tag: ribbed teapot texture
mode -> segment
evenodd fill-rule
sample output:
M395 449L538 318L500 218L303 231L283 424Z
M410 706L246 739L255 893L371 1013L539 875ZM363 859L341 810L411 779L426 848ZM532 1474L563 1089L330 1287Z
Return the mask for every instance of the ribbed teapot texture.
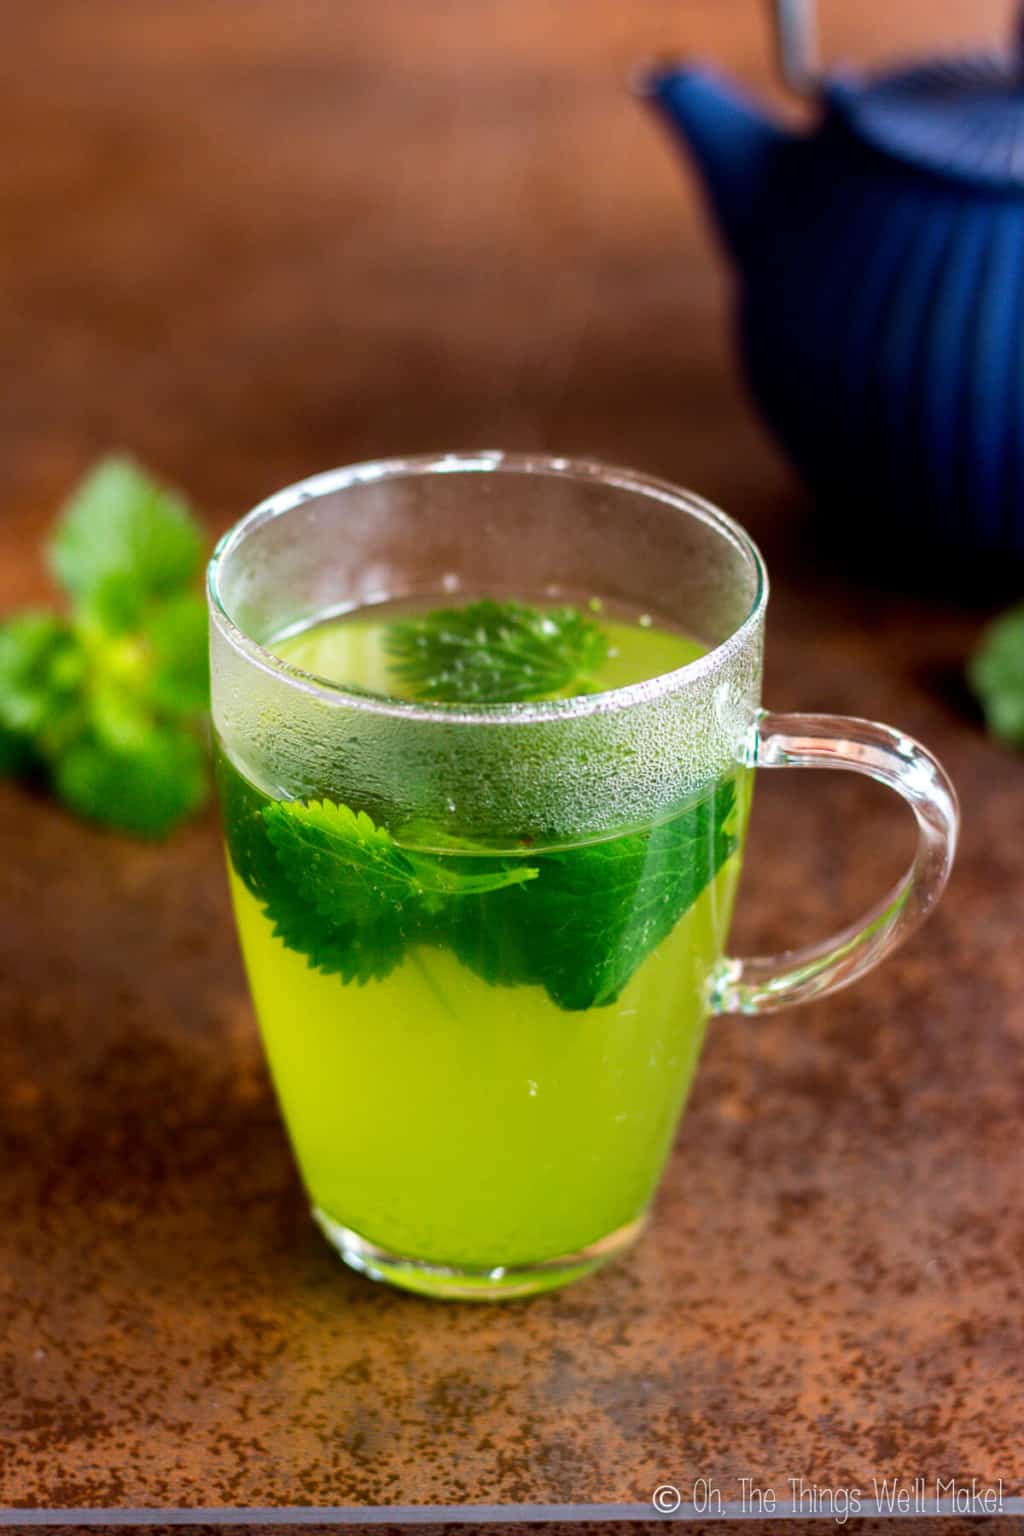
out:
M784 132L712 75L690 69L662 70L651 80L651 95L696 162L739 281L738 334L746 375L762 413L826 513L858 518L920 548L1004 557L1024 557L1024 77L1016 60L982 57L922 65L866 84L837 79L822 86L820 119L809 133Z

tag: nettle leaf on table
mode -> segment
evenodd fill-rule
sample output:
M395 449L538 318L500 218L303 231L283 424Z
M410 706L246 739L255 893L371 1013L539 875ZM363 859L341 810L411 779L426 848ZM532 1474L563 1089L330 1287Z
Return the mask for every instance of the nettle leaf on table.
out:
M45 611L25 610L0 624L0 741L6 741L11 766L24 765L60 742L62 736L74 732L82 713L81 686L87 663L82 648L69 622Z
M208 769L205 751L195 736L174 728L152 726L133 746L113 746L93 732L85 733L54 763L53 778L57 794L75 814L142 837L160 837L203 804L208 796Z
M1024 747L1024 604L1004 614L989 626L968 665L968 681L982 706L989 731L995 736L1013 746Z
M170 597L153 609L144 624L141 635L151 663L147 678L147 694L152 704L175 716L197 714L207 710L209 699L208 617L205 602L197 593L187 591Z
M0 622L0 774L35 773L75 814L142 836L161 836L203 803L209 790L204 741L209 688L205 608L194 584L202 560L203 535L180 497L154 482L129 460L108 459L89 474L69 502L49 548L51 565L68 598L68 616L30 610Z
M203 558L203 538L182 497L158 485L128 458L109 458L88 474L68 503L50 549L51 564L59 583L77 603L80 613L89 615L109 631L129 629L140 623L149 602L176 594L195 579Z

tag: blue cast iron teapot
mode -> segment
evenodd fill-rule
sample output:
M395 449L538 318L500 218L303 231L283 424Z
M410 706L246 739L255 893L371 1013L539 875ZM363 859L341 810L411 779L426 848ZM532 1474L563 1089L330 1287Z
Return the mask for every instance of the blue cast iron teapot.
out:
M786 80L821 101L821 119L810 133L786 132L705 72L679 67L659 69L646 89L698 163L725 243L741 279L739 330L747 377L761 411L827 512L853 511L861 528L873 526L925 557L1024 557L1024 26L1018 54L932 60L872 79L818 78L810 63L811 0L774 0Z

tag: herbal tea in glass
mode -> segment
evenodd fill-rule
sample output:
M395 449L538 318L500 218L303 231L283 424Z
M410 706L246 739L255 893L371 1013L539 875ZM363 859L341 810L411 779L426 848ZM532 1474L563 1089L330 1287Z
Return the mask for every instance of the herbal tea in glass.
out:
M703 984L724 943L738 871L750 773L737 766L652 826L611 829L599 839L565 846L459 837L453 818L385 826L364 784L353 782L344 798L280 801L244 779L224 753L220 767L233 893L245 960L277 1088L318 1219L328 1232L356 1231L383 1249L467 1271L518 1268L577 1252L641 1219L660 1173L697 1059L704 1028ZM578 607L500 599L432 609L421 604L364 609L274 643L275 654L316 677L379 694L457 704L531 701L624 687L676 669L704 654L704 646L645 617L611 619L598 600Z
M793 741L905 788L887 728L826 720L827 727L868 730L878 763L837 746L818 716L816 737L771 733L758 711L764 577L755 549L730 520L680 491L598 467L491 455L363 466L313 480L271 499L222 542L211 571L215 728L230 880L247 971L280 1103L317 1223L353 1267L425 1294L482 1298L527 1294L574 1280L630 1244L644 1222L692 1080L710 1011L763 1010L849 980L920 916L948 869L954 813L940 769L914 746L915 795L925 764L934 781L919 819L926 858L860 929L780 963L723 959L743 848L755 760L797 761Z

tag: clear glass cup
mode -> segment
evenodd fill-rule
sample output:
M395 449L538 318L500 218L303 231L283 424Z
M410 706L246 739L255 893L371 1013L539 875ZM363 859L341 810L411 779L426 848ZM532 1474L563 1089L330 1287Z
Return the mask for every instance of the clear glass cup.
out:
M541 1291L582 1276L627 1247L642 1227L682 1111L709 1015L766 1012L836 990L870 969L918 925L941 894L953 859L958 819L955 794L939 763L918 743L884 725L832 715L773 715L760 708L762 639L769 586L760 554L740 526L696 495L645 476L584 461L485 452L374 462L319 475L271 496L223 538L210 564L213 711L232 886L245 961L280 1103L317 1222L348 1264L374 1277L435 1296L492 1299ZM451 604L462 595L602 602L683 629L708 649L697 661L630 687L553 702L479 706L410 703L345 689L278 659L273 643L315 621L383 600L430 597ZM726 943L755 767L843 767L887 783L907 800L918 822L918 850L908 874L864 919L826 942L774 958L730 959ZM374 916L343 921L322 895L332 870L330 838L280 852L281 803L315 817L365 812L386 842L370 872ZM380 870L393 859L431 921L411 931ZM312 922L327 961L294 938Z

